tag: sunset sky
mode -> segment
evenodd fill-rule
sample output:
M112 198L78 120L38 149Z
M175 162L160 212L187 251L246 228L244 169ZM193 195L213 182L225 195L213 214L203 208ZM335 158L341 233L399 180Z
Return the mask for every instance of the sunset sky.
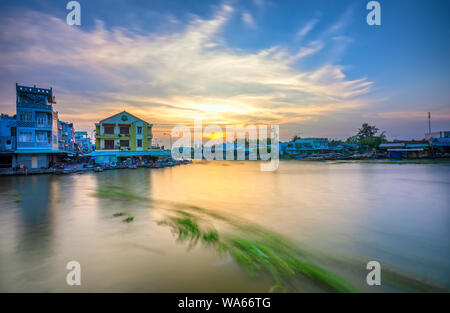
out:
M258 0L236 1L191 0L139 1L97 0L81 1L81 26L67 26L66 21L66 1L28 0L1 0L0 8L0 112L11 114L15 113L15 83L54 89L57 101L56 108L62 120L74 122L77 130L93 130L95 122L124 109L154 124L154 136L164 142L165 133L175 124L191 125L194 118L202 118L204 124L280 124L281 139L288 139L295 135L346 139L364 122L373 123L386 132L389 139L421 139L428 128L427 112L431 110L433 131L450 130L450 1L381 1L381 26L369 26L366 22L366 0L345 1Z

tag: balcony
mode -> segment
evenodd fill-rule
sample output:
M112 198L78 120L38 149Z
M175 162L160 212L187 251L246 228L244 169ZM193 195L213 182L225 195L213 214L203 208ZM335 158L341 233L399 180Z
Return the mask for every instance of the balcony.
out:
M52 148L52 144L51 143L43 142L17 142L17 149L26 148L37 148L50 149Z
M50 123L41 124L34 121L24 121L18 120L16 125L19 127L33 128L46 129L51 130L52 128L52 124Z
M43 104L37 103L30 103L18 102L17 105L18 107L29 108L37 109L46 112L52 112L52 105Z

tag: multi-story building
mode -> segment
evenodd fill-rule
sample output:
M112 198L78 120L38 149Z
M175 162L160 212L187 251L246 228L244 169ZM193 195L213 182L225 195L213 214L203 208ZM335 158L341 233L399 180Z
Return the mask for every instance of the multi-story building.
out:
M91 140L86 131L76 131L75 134L75 142L77 146L79 151L83 153L88 153L92 152L92 145Z
M17 136L16 157L13 166L18 166L23 165L29 168L38 168L47 167L50 162L54 161L57 155L61 153L58 144L58 114L52 107L56 103L52 88L49 89L39 88L35 86L31 87L21 86L16 83L16 120Z
M121 161L134 158L142 159L143 158L152 158L158 155L163 150L152 149L152 127L153 125L125 111L116 114L105 119L96 124L96 149L94 154L97 163L104 163Z
M0 168L7 168L12 167L13 158L14 156L14 152L16 148L16 116L10 116L5 114L1 114L0 119Z
M61 121L58 121L58 144L59 150L69 152L75 152L75 130L73 124L74 123L69 123Z

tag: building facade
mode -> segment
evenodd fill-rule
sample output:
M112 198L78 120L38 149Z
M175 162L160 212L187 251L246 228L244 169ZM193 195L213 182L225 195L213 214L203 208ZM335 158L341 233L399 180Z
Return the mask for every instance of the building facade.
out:
M304 153L309 154L307 153L324 152L330 150L328 143L328 138L300 138L293 142L286 143L280 147L286 155L296 155Z
M73 124L74 123L69 123L61 121L58 121L58 149L62 151L65 151L71 153L75 153L76 150L75 145L75 130Z
M0 119L0 168L7 168L12 167L13 160L14 154L16 147L16 116L10 116L5 114L1 114Z
M76 131L75 134L75 143L77 146L78 150L82 153L87 154L92 152L92 144L91 140L86 131Z
M156 149L152 149L152 127L153 125L125 111L111 116L95 124L96 128L95 158L97 163L102 163L117 162L135 158L150 158L157 155L160 150Z

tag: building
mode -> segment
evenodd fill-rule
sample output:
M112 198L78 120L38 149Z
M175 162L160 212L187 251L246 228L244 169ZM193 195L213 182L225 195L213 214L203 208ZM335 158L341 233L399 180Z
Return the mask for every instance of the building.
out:
M450 131L439 131L441 132L437 132L429 133L425 134L425 137L428 141L432 148L434 156L439 157L450 157Z
M64 151L71 153L74 153L76 149L75 148L75 130L73 124L74 123L69 123L61 121L58 121L58 146L59 150Z
M76 131L75 134L75 144L76 144L79 151L84 154L88 154L92 152L92 144L91 140L86 131Z
M314 153L321 153L326 152L330 150L328 143L328 138L300 138L295 141L286 143L280 147L280 151L282 149L283 153L289 155L309 154Z
M440 131L438 132L426 133L425 135L425 139L428 140L435 139L446 138L450 138L450 131Z
M413 140L412 141L400 140L393 140L395 141L380 144L379 149L387 151L389 158L394 158L398 159L405 158L421 158L428 157L430 153L430 145L428 141L424 140L417 141Z
M13 160L14 154L16 147L16 116L10 116L5 114L1 114L0 119L0 168L8 168L12 167Z
M96 163L104 163L139 160L146 159L153 159L162 156L169 156L170 152L157 149L152 149L152 127L153 125L125 111L111 116L95 124L96 128L96 150L92 153Z
M31 87L16 85L16 145L15 156L12 163L13 167L20 166L24 166L28 168L46 168L52 163L58 161L64 151L60 150L59 141L58 114L52 106L56 103L52 88L48 89L40 88L35 86Z

